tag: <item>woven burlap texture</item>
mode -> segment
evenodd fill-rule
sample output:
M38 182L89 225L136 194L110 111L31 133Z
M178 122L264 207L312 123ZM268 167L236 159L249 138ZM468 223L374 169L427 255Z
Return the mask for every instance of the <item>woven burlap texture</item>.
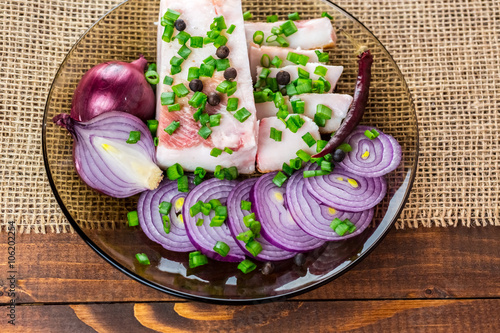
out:
M358 18L378 37L395 59L405 76L414 99L419 123L420 145L419 171L409 200L397 224L397 228L443 226L473 226L500 225L500 145L498 137L500 130L500 9L495 1L380 1L343 1L337 3ZM46 177L41 151L41 128L44 105L53 78L66 53L91 24L120 1L85 0L79 1L69 0L17 1L3 0L0 4L0 124L1 128L0 203L2 208L0 226L4 231L9 222L15 221L21 233L68 232L72 230L55 201Z

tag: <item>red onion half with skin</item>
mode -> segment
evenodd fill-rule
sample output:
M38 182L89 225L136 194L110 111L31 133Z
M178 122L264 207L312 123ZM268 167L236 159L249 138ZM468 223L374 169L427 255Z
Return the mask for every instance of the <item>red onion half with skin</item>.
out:
M156 165L154 141L148 128L140 119L132 115L116 111L104 113L87 122L77 122L67 114L61 114L53 118L54 123L67 129L73 137L73 159L76 171L82 180L89 186L97 191L115 198L125 198L147 190L152 190L156 188L163 177L163 171ZM127 143L131 131L140 131L140 140L134 144Z
M365 135L365 131L374 129L373 127L363 126L358 126L344 141L352 146L352 151L348 153L339 165L344 169L353 173L368 177L377 177L382 176L396 169L400 164L402 157L401 147L395 138L376 129L379 133L378 138L370 139Z
M258 180L258 178L250 178L239 183L229 194L227 201L229 224L230 231L234 237L243 232L250 230L243 221L244 216L248 215L252 211L243 211L241 208L241 200L250 201L250 192L253 186ZM262 245L262 251L254 258L263 261L277 261L292 258L297 252L293 252L287 251L273 245L261 236L261 237L254 239ZM235 240L240 247L249 257L253 258L253 256L245 247L245 242L239 240Z
M141 54L140 58L130 63L113 61L100 64L93 67L82 77L74 93L72 102L71 115L72 118L79 121L88 121L97 116L105 112L112 111L121 111L134 115L144 121L155 118L155 96L151 85L146 81L144 72L147 65L147 61Z
M370 209L360 212L349 212L338 210L321 203L310 194L305 185L306 179L303 177L302 172L298 171L292 175L287 182L286 193L286 201L287 207L293 218L302 229L307 233L315 237L329 241L338 241L353 237L364 231L370 223L374 214L374 210ZM337 235L330 227L331 221L336 218L343 220L348 219L356 226L356 230L352 233L347 233L342 236Z
M317 176L306 178L305 182L308 192L316 199L324 204L339 210L355 212L360 212L374 207L384 198L387 189L386 180L382 177L374 177L370 178L357 175L345 170L337 165L330 174L322 176ZM320 169L316 163L307 165L303 170L316 170Z
M285 193L286 183L281 187L276 186L272 181L277 172L273 172L261 176L252 189L250 193L250 200L252 203L252 210L255 214L256 218L261 224L261 237L263 237L272 244L285 250L293 252L306 252L322 245L324 241L305 233L297 224L293 219L286 207L285 202Z

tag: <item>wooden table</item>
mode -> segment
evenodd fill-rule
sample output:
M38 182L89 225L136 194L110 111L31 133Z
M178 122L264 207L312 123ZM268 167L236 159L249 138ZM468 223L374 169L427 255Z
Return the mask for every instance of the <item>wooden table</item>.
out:
M0 331L15 332L206 332L321 332L325 331L400 332L500 332L500 227L469 228L459 227L409 230L392 230L382 243L363 261L351 271L323 287L284 302L245 306L215 306L182 300L154 290L132 280L109 265L95 253L75 234L33 234L17 236L16 254L17 274L15 320L15 327L7 324L8 294L9 285L6 260L0 261L1 320ZM7 257L7 237L3 232L0 253Z

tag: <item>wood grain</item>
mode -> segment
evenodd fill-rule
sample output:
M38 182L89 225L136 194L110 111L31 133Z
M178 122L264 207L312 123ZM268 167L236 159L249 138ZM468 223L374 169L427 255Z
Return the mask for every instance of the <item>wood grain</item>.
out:
M424 332L479 332L500 332L500 323L498 319L500 300L484 299L482 300L398 300L376 301L295 301L279 302L260 305L231 307L210 305L199 303L176 303L94 304L29 306L18 307L19 317L17 329L20 332L104 332L108 333L139 332L166 332L171 333L188 332L351 332Z

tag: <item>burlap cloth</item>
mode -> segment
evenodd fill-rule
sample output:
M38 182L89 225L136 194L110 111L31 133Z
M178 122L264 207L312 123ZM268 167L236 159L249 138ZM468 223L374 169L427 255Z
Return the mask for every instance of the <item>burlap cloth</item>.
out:
M500 19L498 3L492 0L460 1L363 1L339 1L338 4L359 19L378 37L395 59L406 78L415 102L420 132L420 152L419 169L410 199L397 224L398 228L444 226L475 226L500 225ZM0 200L1 207L0 228L4 231L9 221L15 221L20 233L71 232L71 227L61 212L50 189L44 169L41 151L41 129L43 110L52 80L66 53L91 24L121 0L1 0L0 5L0 122L1 129Z

